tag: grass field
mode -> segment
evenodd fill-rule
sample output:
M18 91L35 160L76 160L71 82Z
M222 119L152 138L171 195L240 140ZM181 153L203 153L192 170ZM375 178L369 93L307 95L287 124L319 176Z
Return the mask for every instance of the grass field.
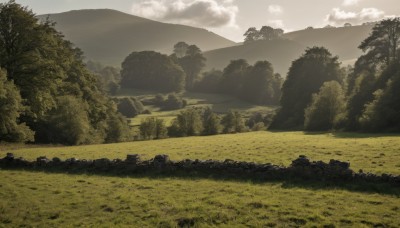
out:
M0 170L0 227L37 226L41 227L68 226L72 227L79 226L107 227L114 226L149 227L174 227L184 224L193 224L198 227L293 227L300 226L313 227L400 227L400 190L392 194L359 191L343 188L318 184L300 184L284 182L253 183L249 181L219 180L212 179L147 176L123 177L92 175L75 175L35 172ZM1 158L7 152L30 159L45 155L49 157L57 156L63 158L73 157L90 159L103 157L114 158L123 158L129 153L139 153L145 158L150 158L157 154L169 154L173 160L188 158L211 159L230 159L280 164L287 165L301 153L315 160L337 159L350 162L353 169L379 173L386 172L400 175L400 137L395 135L325 134L307 134L300 132L273 133L269 132L254 132L241 134L183 138L115 144L68 147L55 146L33 147L18 145L2 145L0 153Z

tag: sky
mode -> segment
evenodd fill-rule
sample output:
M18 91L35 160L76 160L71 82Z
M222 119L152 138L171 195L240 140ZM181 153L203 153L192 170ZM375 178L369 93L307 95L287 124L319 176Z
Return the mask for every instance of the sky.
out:
M242 41L244 32L250 27L259 28L265 24L277 28L283 28L286 32L304 29L309 26L316 27L322 27L327 25L340 26L347 22L355 25L370 21L375 21L400 15L400 0L16 0L16 2L28 7L36 14L58 13L78 9L101 9L105 8L118 10L127 13L163 22L181 24L204 28L234 41L238 42ZM1 4L8 1L0 0Z

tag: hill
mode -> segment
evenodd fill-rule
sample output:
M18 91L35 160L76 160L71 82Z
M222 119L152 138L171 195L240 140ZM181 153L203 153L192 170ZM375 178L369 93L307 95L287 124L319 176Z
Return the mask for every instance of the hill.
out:
M275 71L284 75L285 75L287 70L290 66L292 61L300 55L305 50L306 46L290 40L273 40L271 41L258 41L250 44L234 46L205 52L204 54L207 59L206 68L208 70L213 68L218 69L222 69L228 65L231 60L238 59L246 59L250 64L254 64L257 60L267 60L272 63Z
M233 59L243 58L249 61L249 63L253 63L258 60L267 60L272 63L276 71L285 76L292 61L299 57L307 47L318 46L323 46L329 49L333 55L337 55L344 64L351 64L363 53L357 48L360 44L368 35L371 31L373 25L358 26L335 28L307 29L284 34L283 40L263 41L258 41L253 43L214 50L206 52L205 55L207 59L207 69L222 69Z
M171 53L174 44L180 41L184 41L190 44L195 44L203 50L208 50L235 45L234 42L208 31L204 29L181 25L163 23L108 9L97 9L95 10L77 10L57 14L41 15L37 16L42 20L48 17L52 21L56 22L56 29L62 32L68 40L72 41L75 45L83 50L87 59L91 59L109 65L119 66L125 57L129 54L134 51L153 50L168 54Z

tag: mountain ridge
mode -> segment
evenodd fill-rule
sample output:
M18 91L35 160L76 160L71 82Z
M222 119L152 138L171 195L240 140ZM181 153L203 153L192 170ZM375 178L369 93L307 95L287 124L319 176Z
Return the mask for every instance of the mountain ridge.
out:
M110 9L86 9L84 10L74 10L62 13L37 15L40 20L44 20L47 18L52 21L56 22L55 27L64 34L67 39L83 50L87 58L107 64L119 66L125 57L134 51L152 50L161 52L165 54L170 54L175 43L182 41L199 46L203 51L235 45L236 43L205 29L183 25L163 23Z

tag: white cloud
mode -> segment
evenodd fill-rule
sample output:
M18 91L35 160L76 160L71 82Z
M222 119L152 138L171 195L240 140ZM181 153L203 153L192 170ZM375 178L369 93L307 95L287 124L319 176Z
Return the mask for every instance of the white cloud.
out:
M133 4L132 13L140 16L165 22L177 23L200 27L216 28L226 26L236 27L236 16L238 12L238 7L233 4L233 0L226 0L222 1L212 0L142 0L141 2Z
M282 7L279 5L269 5L268 8L268 12L272 14L278 15L282 13L283 11Z
M342 4L344 6L351 6L356 5L363 0L344 0Z
M374 8L363 8L361 11L357 12L353 12L349 11L349 12L342 10L339 8L334 8L331 13L327 15L325 21L330 24L332 25L339 26L344 24L345 23L360 24L366 22L374 21L378 21L388 17L390 16L385 15L384 11Z

